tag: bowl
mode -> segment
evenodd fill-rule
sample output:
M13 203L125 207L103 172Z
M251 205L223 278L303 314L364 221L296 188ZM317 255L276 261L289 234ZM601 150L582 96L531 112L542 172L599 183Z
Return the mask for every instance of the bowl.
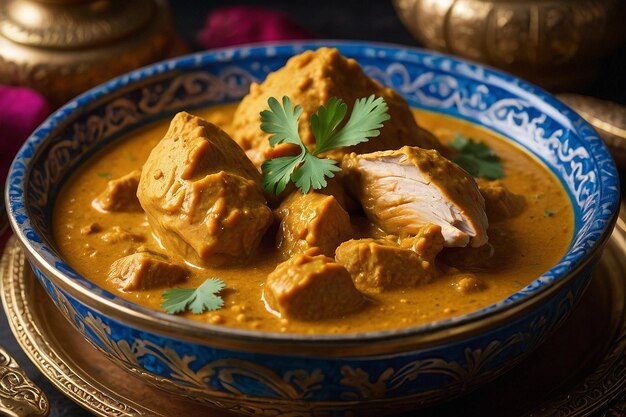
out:
M444 401L503 374L539 345L563 322L581 297L616 220L619 198L618 175L609 153L593 129L573 111L542 90L512 76L472 63L424 50L382 44L326 41L249 46L199 53L145 67L98 86L65 105L42 124L25 143L13 162L7 183L6 198L10 222L37 277L59 309L90 343L127 371L165 390L233 411L257 415L343 415L349 411L377 415ZM250 83L281 67L291 55L326 45L338 48L342 54L357 59L369 75L399 91L412 106L462 118L502 134L542 160L558 176L567 191L575 212L575 231L567 253L554 267L512 296L475 312L425 325L397 330L341 335L303 335L254 332L195 322L138 306L96 286L65 263L59 255L51 233L51 213L60 188L71 173L106 144L153 121L171 116L180 110L236 101L247 93Z
M626 18L626 8L623 2L611 0L578 1L560 0L545 1L541 0L394 0L393 4L400 19L409 32L425 46L495 66L532 81L552 91L582 91L594 81L608 57L626 41L626 28L621 24Z

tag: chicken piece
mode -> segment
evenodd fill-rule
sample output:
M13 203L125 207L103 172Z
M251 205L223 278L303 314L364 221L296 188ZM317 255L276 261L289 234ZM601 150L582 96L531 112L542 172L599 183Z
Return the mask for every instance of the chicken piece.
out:
M278 265L274 271L268 275L264 289L264 298L270 308L280 313L282 317L303 320L317 320L343 316L357 310L363 306L365 298L355 287L347 270L332 259L323 255L313 256L299 254Z
M393 288L409 287L430 282L437 276L438 270L435 264L435 258L443 247L443 239L440 226L426 225L422 233L416 237L407 239L402 239L399 244L393 236L382 239L368 239L351 240L343 243L336 249L336 260L349 271L357 288L363 291L378 293Z
M242 150L226 133L216 126L199 118L183 112L175 116L165 137L155 146L143 168L138 190L138 196L153 231L165 247L192 263L205 266L217 266L230 263L244 263L251 257L273 219L271 211L267 206L260 184L261 176Z
M373 94L384 99L387 103L390 120L386 121L378 136L367 142L345 149L331 151L331 156L339 160L344 153L353 151L359 153L390 149L397 149L404 145L409 145L427 148L439 148L439 143L433 136L420 130L410 109L403 97L391 88L385 87L367 76L355 60L343 57L336 49L323 47L315 51L307 51L290 59L283 68L269 74L261 84L252 83L249 94L240 102L233 119L233 137L246 152L255 165L260 166L264 159L269 144L268 139L269 135L261 130L259 112L268 107L267 100L272 96L280 99L284 96L289 96L294 103L302 106L303 110L299 125L300 135L304 143L313 149L315 141L309 125L310 116L314 113L332 97L341 98L349 107L348 116L356 99L367 97Z
M276 241L277 248L285 259L289 258L298 253L304 253L313 248L318 248L318 252L327 256L333 256L337 246L351 237L353 233L349 215L341 206L333 196L329 196L315 192L304 194L299 191L295 191L285 200L275 212L277 217L281 220L278 230Z
M430 262L433 262L436 256L441 252L445 245L445 241L442 233L442 229L439 225L431 224L427 224L420 228L417 235L400 239L399 243L402 248L409 249L419 254L421 258Z
M342 167L348 180L361 203L368 218L388 233L402 236L415 235L423 225L430 223L441 226L446 246L457 247L469 245L476 247L484 245L488 241L486 231L488 226L484 200L478 189L475 181L468 173L433 150L425 150L414 147L404 147L395 151L385 151L359 155L353 153L344 157Z
M172 263L163 255L160 256L150 252L140 252L119 259L112 264L108 275L109 279L113 280L119 283L120 289L126 291L145 290L157 288L166 288L185 280L189 276L189 271L186 267Z
M92 205L97 209L102 211L119 212L133 212L142 211L137 196L137 191L139 180L141 175L141 171L135 170L126 175L119 178L108 181L106 190L93 200Z
M499 180L492 181L480 179L478 181L479 189L485 200L486 212L487 216L490 221L499 221L514 217L520 214L526 206L526 201L523 195L514 194Z

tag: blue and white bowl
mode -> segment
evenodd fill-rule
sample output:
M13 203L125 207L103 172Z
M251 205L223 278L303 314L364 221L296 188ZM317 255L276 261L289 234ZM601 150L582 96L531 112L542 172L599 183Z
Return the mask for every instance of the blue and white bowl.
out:
M62 107L33 133L14 160L7 183L6 198L11 223L39 280L62 312L89 341L121 367L161 388L235 411L257 415L343 415L349 412L377 414L430 404L453 397L501 374L538 346L566 318L583 293L616 219L619 199L618 175L609 153L593 129L574 112L542 90L517 78L468 62L431 52L389 45L351 42L323 42L241 47L191 55L145 67L95 88ZM291 55L324 45L337 47L343 55L355 58L369 75L399 91L412 106L462 118L502 134L540 158L562 180L575 211L575 232L566 255L552 269L507 299L475 312L429 324L399 330L343 335L305 335L262 333L195 322L138 306L98 287L69 267L58 254L52 235L50 219L56 197L65 180L92 154L114 140L155 120L169 117L181 110L238 101L248 92L249 84L280 68Z

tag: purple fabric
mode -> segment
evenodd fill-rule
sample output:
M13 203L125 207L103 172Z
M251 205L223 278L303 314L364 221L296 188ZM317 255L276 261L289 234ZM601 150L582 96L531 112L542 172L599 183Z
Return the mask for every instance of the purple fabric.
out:
M249 6L217 8L207 16L205 25L198 37L199 42L207 49L264 41L271 41L301 39L307 39L311 37L308 33L283 13L269 9Z
M35 91L25 88L0 85L0 180L4 184L9 167L17 151L25 140L30 134L45 118L50 113L51 109L49 105L43 97Z
M0 189L4 186L9 167L17 151L28 136L45 118L51 111L50 106L41 95L29 89L20 87L12 87L0 85L0 180L2 185ZM8 230L3 233L0 229L0 252L4 246L10 234ZM5 195L0 195L3 200Z

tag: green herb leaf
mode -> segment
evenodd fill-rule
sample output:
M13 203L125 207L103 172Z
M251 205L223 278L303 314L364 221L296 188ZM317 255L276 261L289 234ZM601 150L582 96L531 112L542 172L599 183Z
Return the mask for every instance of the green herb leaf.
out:
M291 179L293 173L301 162L305 153L303 152L299 155L294 157L290 156L280 157L263 162L261 169L262 169L263 179L263 187L265 191L270 193L273 192L277 195L282 193Z
M282 107L276 98L272 97L268 98L268 104L271 110L265 110L260 113L261 117L261 128L264 132L272 134L270 138L270 145L273 147L281 143L292 143L302 147L304 146L299 136L298 127L298 122L302 112L302 108L299 104L293 110L291 101L289 97L284 96L282 100Z
M297 187L301 189L304 194L308 193L311 188L316 189L321 189L327 186L327 182L325 177L332 178L334 177L334 172L341 171L341 167L337 166L337 161L324 158L319 158L309 153L304 156L302 164L298 170L293 173L292 179Z
M347 105L335 97L332 97L326 106L320 106L317 112L311 116L310 121L311 130L316 140L316 146L313 153L316 155L324 151L322 150L329 147L329 143L334 137L338 126L343 120L347 112Z
M356 99L352 112L348 121L345 126L334 135L320 143L320 139L316 135L316 145L314 153L316 155L323 152L340 147L351 146L367 141L372 137L377 137L380 133L379 129L383 127L383 122L389 120L388 108L386 103L382 97L375 98L372 94L369 98Z
M216 294L225 288L225 284L221 279L215 278L209 278L196 289L190 288L177 288L166 290L162 296L164 300L161 306L168 314L177 314L189 310L195 314L202 314L205 310L210 311L219 309L223 307L224 303L223 299Z
M334 178L334 173L341 170L336 161L318 157L322 153L340 147L356 145L378 135L383 122L390 118L386 104L382 98L372 97L356 100L352 113L343 128L336 130L347 114L347 105L337 98L331 98L326 106L321 106L316 113L311 116L310 121L311 130L316 140L314 151L310 152L301 140L298 130L298 122L302 112L302 107L298 105L293 108L289 97L283 97L281 105L273 96L268 99L269 110L261 111L261 130L271 134L269 141L272 147L282 143L297 144L301 150L300 155L278 157L262 163L263 187L267 192L281 193L292 180L305 194L312 189L320 189L327 186L326 178Z
M468 139L461 135L458 135L448 143L450 147L460 152L451 158L453 162L460 166L475 177L483 177L492 180L498 179L504 177L504 171L500 162L500 158L488 145L481 141L477 142L470 138Z
M102 178L109 180L112 179L112 175L108 172L99 172L97 175Z

